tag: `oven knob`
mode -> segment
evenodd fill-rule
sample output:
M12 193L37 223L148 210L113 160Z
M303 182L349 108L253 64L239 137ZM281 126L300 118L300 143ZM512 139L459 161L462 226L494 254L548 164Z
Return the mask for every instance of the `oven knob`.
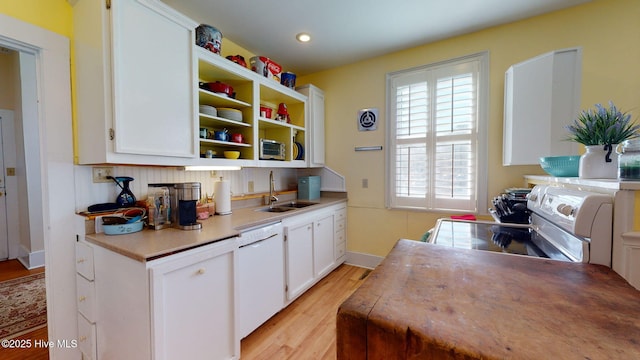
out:
M560 204L559 206L558 204L557 211L561 214L562 214L566 216L572 216L574 213L575 209L570 205L564 204Z

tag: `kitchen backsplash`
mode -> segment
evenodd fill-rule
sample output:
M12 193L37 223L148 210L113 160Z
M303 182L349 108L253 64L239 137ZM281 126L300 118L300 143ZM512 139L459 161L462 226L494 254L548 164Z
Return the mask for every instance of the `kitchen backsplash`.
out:
M146 199L148 183L155 183L201 182L201 194L212 196L215 182L221 176L230 182L231 191L233 195L238 195L254 193L263 193L269 191L269 172L273 169L276 191L282 190L293 189L297 188L297 173L296 169L276 168L244 168L238 171L215 171L215 176L209 171L185 171L172 168L133 166L114 166L114 176L128 176L135 179L129 184L132 191L138 200ZM115 202L116 196L120 193L120 189L114 182L106 183L92 183L92 166L75 166L76 206L76 211L85 211L89 205L100 203ZM253 191L249 191L249 182L253 182Z

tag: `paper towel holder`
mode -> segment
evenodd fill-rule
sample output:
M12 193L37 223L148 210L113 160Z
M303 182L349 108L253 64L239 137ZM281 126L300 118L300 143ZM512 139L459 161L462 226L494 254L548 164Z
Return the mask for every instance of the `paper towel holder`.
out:
M216 205L216 215L227 215L232 213L231 208L231 193L229 183L225 181L223 181L223 177L220 177L219 180L214 183L214 201Z

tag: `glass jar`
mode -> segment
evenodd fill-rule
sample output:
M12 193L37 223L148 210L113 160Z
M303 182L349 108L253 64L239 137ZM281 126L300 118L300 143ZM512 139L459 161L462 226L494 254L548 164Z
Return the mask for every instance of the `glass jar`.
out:
M627 140L620 144L622 151L618 153L618 169L619 167L618 176L619 180L627 180L640 181L640 139L636 139L632 140Z

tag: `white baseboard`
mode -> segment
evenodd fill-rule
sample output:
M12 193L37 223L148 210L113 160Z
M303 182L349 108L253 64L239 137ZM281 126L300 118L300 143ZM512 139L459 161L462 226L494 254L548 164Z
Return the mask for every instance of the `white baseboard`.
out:
M346 252L346 259L345 263L351 265L362 267L370 269L374 269L384 258L379 256L369 254L354 252Z
M30 270L33 269L45 266L45 251L41 250L33 252L29 252L25 247L21 246L21 252L20 250L21 255L17 258L22 264L26 268Z

